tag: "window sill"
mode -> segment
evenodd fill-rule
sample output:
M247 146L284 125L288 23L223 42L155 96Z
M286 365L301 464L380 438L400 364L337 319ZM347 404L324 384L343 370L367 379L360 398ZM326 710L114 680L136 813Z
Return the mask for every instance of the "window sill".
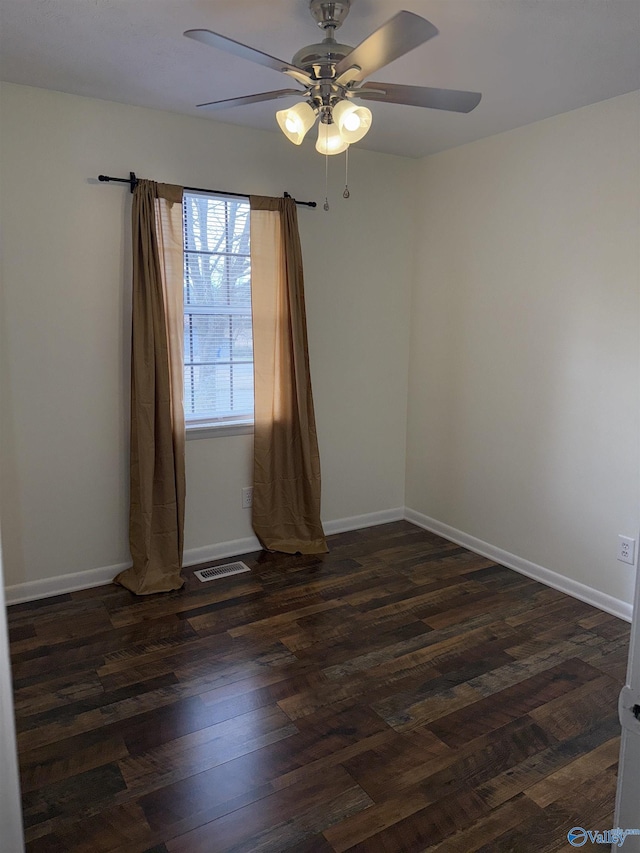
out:
M186 425L186 441L192 440L205 439L214 437L238 435L251 434L254 432L254 427L253 422L245 422L247 423L223 424L212 424Z

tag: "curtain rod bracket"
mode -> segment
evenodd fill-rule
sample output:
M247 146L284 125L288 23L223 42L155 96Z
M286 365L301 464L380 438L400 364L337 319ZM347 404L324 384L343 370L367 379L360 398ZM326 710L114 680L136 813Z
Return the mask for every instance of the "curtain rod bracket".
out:
M104 175L99 175L97 179L101 182L113 182L128 183L130 186L130 192L133 193L138 182L138 179L135 172L130 172L130 175L128 179L122 178L115 178L110 176Z
M307 202L299 201L293 198L286 190L283 194L283 197L293 199L296 204L302 205L314 208L317 206L317 202Z

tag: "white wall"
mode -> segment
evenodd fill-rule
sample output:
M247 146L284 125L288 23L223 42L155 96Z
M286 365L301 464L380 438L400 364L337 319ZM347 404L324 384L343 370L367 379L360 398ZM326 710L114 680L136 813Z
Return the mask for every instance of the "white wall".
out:
M297 150L279 133L258 132L209 121L3 83L1 135L3 274L6 292L2 360L8 408L1 455L6 582L9 586L127 563L127 503L130 196L125 186L97 184L98 173L125 176L133 169L140 177L230 191L280 195L285 189L298 198L319 201L318 210L298 209L304 258L311 365L323 475L323 520L329 521L403 506L412 218L406 203L415 164L404 159L354 149L350 164L351 199L342 200L344 158L332 160L331 213L323 212L324 163L310 142ZM188 492L185 549L204 548L251 535L249 512L240 508L241 488L250 483L251 435L191 441L187 444Z
M18 853L24 849L18 763L17 756L11 668L6 614L2 546L0 541L0 769L0 837L4 849ZM3 355L2 347L4 339L4 293L2 276L0 276L0 361ZM4 431L7 406L1 374L0 375L0 440ZM3 189L0 179L0 197Z
M407 506L431 519L626 602L632 601L634 569L615 560L618 533L638 536L640 401L639 397L640 195L640 93L632 93L427 158L421 165L416 278L412 307L406 496Z

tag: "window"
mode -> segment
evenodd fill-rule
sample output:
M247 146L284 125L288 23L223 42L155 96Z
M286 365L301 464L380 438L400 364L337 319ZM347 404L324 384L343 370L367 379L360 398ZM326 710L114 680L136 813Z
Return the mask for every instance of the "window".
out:
M253 352L251 306L250 247L250 207L248 201L206 193L184 191L183 200L184 246L184 404L187 429L206 426L244 425L253 423Z

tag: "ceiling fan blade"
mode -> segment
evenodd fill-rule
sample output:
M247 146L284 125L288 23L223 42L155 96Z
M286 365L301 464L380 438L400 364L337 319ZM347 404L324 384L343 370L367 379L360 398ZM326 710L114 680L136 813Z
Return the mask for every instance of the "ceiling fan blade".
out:
M237 97L198 104L197 107L208 107L216 109L227 108L246 105L280 98L290 96L297 96L304 97L306 92L296 89L284 89L250 95Z
M477 106L482 97L480 93L447 89L396 84L375 82L368 81L362 89L353 89L354 97L371 100L465 113L469 112Z
M311 84L311 79L304 71L289 63L227 37L206 29L192 29L184 32L185 36L202 43L222 50L241 58L257 63L274 70L289 74L304 85Z
M359 70L358 79L362 80L374 72L438 34L438 29L426 19L407 11L400 11L363 41L349 54L338 63L335 70L337 78L355 65Z

